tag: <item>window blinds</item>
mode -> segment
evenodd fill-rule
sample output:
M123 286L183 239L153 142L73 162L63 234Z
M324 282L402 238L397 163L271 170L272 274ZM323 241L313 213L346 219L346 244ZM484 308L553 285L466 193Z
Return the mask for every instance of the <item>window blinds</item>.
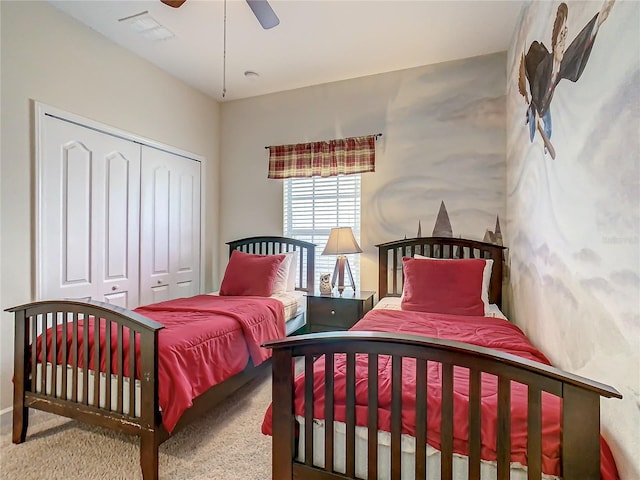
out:
M321 256L332 227L352 227L356 239L360 244L361 184L361 175L355 174L330 177L289 178L284 181L284 235L316 244L316 270L313 275L317 282L319 273L333 273L337 257L331 255ZM347 255L357 285L360 284L359 254Z

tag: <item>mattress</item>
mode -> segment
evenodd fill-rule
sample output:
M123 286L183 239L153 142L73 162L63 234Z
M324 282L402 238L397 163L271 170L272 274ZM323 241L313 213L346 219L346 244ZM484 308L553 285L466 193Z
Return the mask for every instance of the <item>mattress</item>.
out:
M270 297L278 300L282 302L284 307L284 311L285 321L288 321L305 312L306 308L306 292L297 290L293 290L282 294L275 294ZM210 295L219 295L219 291L210 293Z
M387 480L391 478L391 433L378 430L378 480ZM401 440L401 480L413 480L415 476L415 437L403 434ZM356 425L356 435L355 448L356 456L355 473L358 478L367 478L368 428ZM346 473L346 425L342 422L334 422L334 471L341 473ZM313 438L313 465L324 468L324 432L325 424L324 420L314 419ZM440 451L427 444L427 480L440 480ZM468 458L462 455L453 454L453 480L468 480ZM497 465L495 461L489 461L481 460L481 480L493 480L497 478ZM512 462L510 470L510 480L527 480L527 468L516 462ZM297 461L304 462L305 443L305 435L300 435ZM300 423L300 432L304 430L305 421L304 417L296 416L296 420ZM546 480L558 480L559 477L543 474L542 478Z
M127 415L131 414L130 409L129 387L130 377L123 377L123 413ZM94 389L96 378L96 373L92 370L88 370L88 390L87 395L88 399L86 403L90 405L94 404ZM107 377L104 372L100 372L99 376L100 388L100 393L99 406L106 409L106 391ZM111 399L112 411L116 411L118 386L117 376L112 374L111 377ZM140 417L141 412L140 405L140 390L141 386L140 381L136 379L135 382L134 417ZM78 379L77 400L81 404L84 400L83 396L84 376L82 368L77 368L76 373ZM47 395L52 395L52 386L53 368L51 363L47 361L46 368L46 384L45 389ZM42 393L42 363L36 364L36 373L34 381L37 393ZM56 396L62 397L62 371L64 367L61 365L57 365ZM68 381L66 394L67 398L72 398L72 394L73 386L71 381ZM67 365L67 378L72 380L73 370L72 365Z
M372 309L402 310L401 305L401 297L383 297ZM486 316L508 320L506 316L502 313L498 305L494 304L489 304L489 314Z

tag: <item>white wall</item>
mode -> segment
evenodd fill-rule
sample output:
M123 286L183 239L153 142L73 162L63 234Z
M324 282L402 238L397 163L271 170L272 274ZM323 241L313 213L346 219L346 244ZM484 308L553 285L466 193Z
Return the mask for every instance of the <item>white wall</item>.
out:
M0 328L0 344L2 351L9 350L6 343L11 337ZM2 184L2 177L3 179L1 164L2 155L3 135L1 134L2 126L2 116L0 111L0 187ZM0 276L3 272L2 267L3 250L2 249L2 236L0 230ZM3 203L2 198L3 197L0 193L0 228L2 228L3 209L2 208ZM2 61L0 61L0 93L3 89L2 82L3 74ZM1 391L9 387L8 385L4 387L0 387L0 412L2 412L3 404L2 398L3 398ZM2 8L0 8L0 43L2 38ZM5 369L1 365L5 365L6 356L0 356L0 370ZM0 283L0 308L4 305L3 301L2 288ZM5 316L0 316L0 320L5 320ZM4 380L1 376L0 378L0 383ZM0 51L0 58L1 60L1 49Z
M374 244L416 236L420 220L424 237L431 234L441 201L445 201L455 235L482 240L487 228L494 229L497 215L504 216L505 210L505 54L489 55L326 84L222 104L221 225L220 265L225 266L228 253L222 243L249 235L283 234L283 203L282 180L267 180L268 154L265 146L383 133L376 145L376 172L362 174L361 281L358 285L364 290L377 290L377 251Z
M640 17L640 3L617 1L597 33L589 59L581 76L575 83L565 79L558 82L551 104L553 129L551 139L556 155L555 160L545 154L539 134L531 141L524 121L527 105L518 88L520 57L535 40L549 46L558 2L532 2L525 11L509 54L507 92L507 200L508 218L505 235L511 261L512 318L535 344L560 368L612 385L624 395L624 400L611 399L601 401L603 434L611 446L622 478L632 480L640 478L640 265ZM600 9L602 2L569 2L567 46Z
M33 217L33 126L32 101L36 100L72 113L205 157L205 244L203 250L205 261L205 289L211 289L213 278L218 276L212 257L217 240L219 157L219 104L116 45L44 2L23 2L1 1L0 5L1 17L1 173L1 273L0 296L3 309L33 300L34 280L32 259L34 226ZM2 313L0 327L0 409L7 409L12 403L13 327L11 314Z

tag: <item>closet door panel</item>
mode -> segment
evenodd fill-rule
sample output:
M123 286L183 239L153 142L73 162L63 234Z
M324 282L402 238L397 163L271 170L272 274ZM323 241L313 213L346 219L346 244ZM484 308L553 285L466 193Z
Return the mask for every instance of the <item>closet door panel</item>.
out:
M162 166L153 170L152 180L152 198L151 203L153 210L149 216L152 223L148 226L151 233L150 238L151 244L145 244L145 247L150 247L152 252L151 275L158 280L160 276L165 276L163 283L168 282L168 277L170 270L169 263L171 238L170 240L170 216L171 172L166 166Z
M132 142L50 116L43 116L40 127L38 169L38 277L37 298L42 299L54 298L91 299L110 301L129 308L136 307L138 296L138 262L139 166L140 147Z
M129 306L130 302L128 295L128 292L118 292L111 294L105 294L101 300L102 301L114 305L127 309L128 308L134 308Z
M50 117L45 117L43 126L38 167L38 241L36 247L38 258L38 299L68 298L82 300L97 298L99 294L96 234L96 220L95 201L99 199L99 188L94 181L100 167L95 165L99 156L100 143L93 131Z
M196 162L184 163L183 169L178 176L178 189L179 201L176 206L177 214L176 229L177 253L175 261L175 295L180 297L198 294L199 278L200 252L199 248L200 242L200 185L199 166Z
M125 307L133 308L138 305L139 256L139 153L131 158L127 158L120 152L113 152L107 156L105 164L105 219L104 246L102 290L103 301Z
M169 285L170 281L170 218L171 170L164 164L155 164L147 158L142 164L141 231L141 248L140 267L141 281L140 302L144 305L170 299Z
M176 297L188 297L196 295L199 293L196 288L196 283L192 280L188 280L183 282L179 282L176 284L174 289Z
M36 299L64 298L82 300L95 299L130 309L147 304L200 293L200 214L200 162L184 156L146 145L122 132L87 121L72 115L66 120L64 114L39 106L37 121L37 160Z
M60 245L59 257L61 261L61 278L57 279L61 289L66 289L69 293L86 288L92 284L92 233L91 229L92 221L91 201L92 195L92 183L91 179L92 165L92 152L81 143L76 141L72 141L62 146L60 160L61 166L60 170L54 165L56 176L62 180L61 205L60 217L55 216L48 219L60 224L56 225L52 222L49 226L48 232L56 232L59 226L62 236L60 243L47 244L55 252ZM52 273L56 273L56 269L52 269Z
M151 287L150 291L150 295L147 301L144 302L144 304L148 304L161 302L169 300L172 298L169 285L164 283L163 285L159 285Z
M128 230L128 198L127 191L122 192L122 185L127 185L128 169L127 160L119 154L107 159L107 164L105 181L106 185L106 225L105 240L106 244L105 253L105 281L122 279L127 277L129 271L128 264L130 254L127 240Z
M150 147L142 146L141 218L141 256L140 261L141 283L141 304L147 304L174 298L189 296L199 293L200 257L200 162Z

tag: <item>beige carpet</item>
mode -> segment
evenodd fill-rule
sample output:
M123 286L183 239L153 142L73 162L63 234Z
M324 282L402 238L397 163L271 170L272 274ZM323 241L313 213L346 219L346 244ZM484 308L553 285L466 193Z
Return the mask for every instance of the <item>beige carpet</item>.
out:
M266 377L256 379L242 388L207 415L178 433L159 447L159 473L161 479L265 480L271 478L271 437L263 436L260 430L264 414L271 400L270 372ZM10 430L4 427L0 439L0 479L84 479L141 479L138 439L103 429L87 426L78 422L40 412L32 412L26 442L19 445L12 444Z

